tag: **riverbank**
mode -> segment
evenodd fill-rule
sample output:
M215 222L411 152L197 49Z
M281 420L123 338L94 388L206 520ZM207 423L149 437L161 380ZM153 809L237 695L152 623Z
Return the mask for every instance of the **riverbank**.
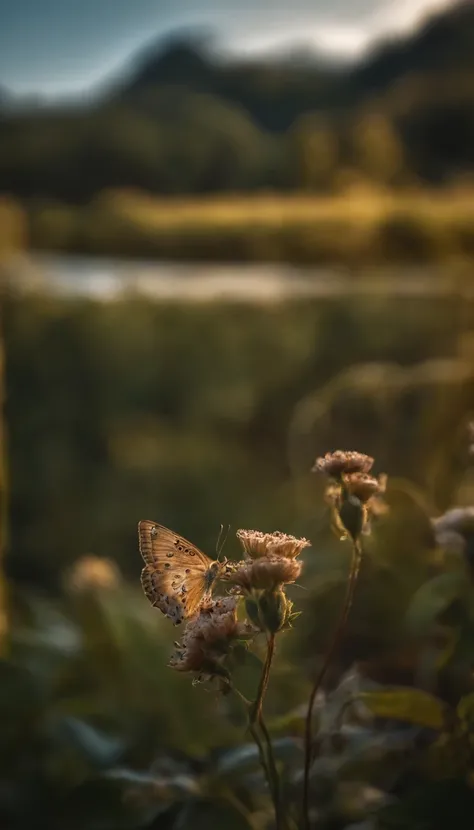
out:
M301 195L244 197L219 197L179 200L157 199L141 193L120 191L103 193L89 205L80 207L55 204L29 206L27 211L28 243L33 250L86 255L174 261L284 263L305 266L343 266L352 268L401 264L430 264L474 260L474 191L417 192L406 194L358 192L336 197L319 198Z
M320 300L406 298L456 298L471 303L474 299L474 283L471 266L467 261L453 268L445 265L425 265L351 269L340 267L302 267L273 263L217 263L145 261L68 255L23 253L12 258L3 269L3 283L12 294L31 294L95 299L104 301L135 297L141 297L165 303L226 302L269 304L308 299Z

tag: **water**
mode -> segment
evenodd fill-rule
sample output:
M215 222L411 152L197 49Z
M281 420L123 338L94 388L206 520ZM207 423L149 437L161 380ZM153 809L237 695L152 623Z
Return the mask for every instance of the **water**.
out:
M339 297L358 294L395 296L399 297L463 295L468 299L474 299L474 282L465 268L448 271L428 267L396 269L355 273L347 269L325 268L302 269L287 265L267 264L231 264L134 262L40 255L26 256L22 255L4 267L4 277L7 285L14 291L49 293L72 298L86 297L104 301L118 300L125 295L135 294L159 301L204 302L235 301L261 302L266 303L298 298Z

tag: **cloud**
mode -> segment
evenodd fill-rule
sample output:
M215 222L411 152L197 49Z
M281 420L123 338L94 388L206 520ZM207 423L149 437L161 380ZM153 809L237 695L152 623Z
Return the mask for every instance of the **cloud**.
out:
M272 9L272 17L265 28L261 10L255 13L261 25L257 27L255 19L251 28L247 26L237 35L225 34L225 46L234 52L249 53L272 51L282 47L291 41L303 43L321 52L340 57L354 58L360 56L376 42L387 37L404 35L415 29L426 16L455 4L455 0L381 0L361 0L351 3L341 0L318 6L317 13L310 13L306 0L296 0L291 5L291 18L287 16L288 5L284 11L281 7Z

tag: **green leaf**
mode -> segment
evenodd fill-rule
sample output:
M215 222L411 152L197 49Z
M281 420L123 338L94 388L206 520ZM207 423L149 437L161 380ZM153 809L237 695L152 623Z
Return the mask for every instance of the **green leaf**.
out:
M443 702L431 695L418 689L406 688L359 693L357 697L367 706L373 715L377 717L402 721L437 730L441 730L444 726L446 707Z
M369 781L375 778L381 780L380 776L391 775L406 764L406 752L413 749L413 741L419 730L414 726L404 729L384 730L379 732L362 727L353 726L339 734L343 743L338 750L330 753L324 752L312 763L311 774L316 780L322 775L330 775L339 781L362 780Z
M177 799L182 800L188 797L198 795L200 791L200 787L198 779L189 774L182 772L167 776L155 774L134 771L124 768L117 768L106 772L103 776L106 780L120 781L125 785L129 785L135 788L140 787L144 791L148 788L156 799L162 801L166 799L170 800Z
M244 808L238 809L231 804L200 800L186 804L180 812L172 830L207 830L211 828L225 828L225 830L248 830L252 827L251 820L246 814Z
M413 596L407 615L407 624L414 633L421 635L429 632L433 624L440 615L444 611L452 604L455 599L463 597L466 593L466 579L464 573L456 571L442 574L423 584Z
M469 726L474 725L474 692L463 697L458 705L457 710L457 715L460 721Z
M98 769L108 767L116 762L124 750L123 742L116 738L104 734L84 721L73 717L64 717L52 724L52 731L59 740L72 747L88 762Z
M286 713L274 717L268 720L268 725L273 733L283 732L301 736L304 734L304 728L307 711L307 706L303 705L290 710Z
M226 774L244 770L253 767L259 763L259 755L258 750L255 744L246 744L232 749L222 754L218 761L218 772L222 774Z
M460 626L457 634L449 661L450 664L458 669L463 668L465 672L469 675L474 656L474 627L471 622Z
M218 773L225 775L246 771L259 765L260 761L257 747L253 744L245 744L245 745L235 748L226 752L221 755L218 761ZM295 760L296 756L300 756L302 752L300 742L292 738L285 737L272 741L275 757L280 760L286 762Z
M39 709L42 701L39 695L38 685L32 672L25 667L2 659L0 663L0 711L3 723L8 724L10 718L19 720L31 714L32 710Z
M74 830L131 830L148 825L152 819L169 806L168 802L164 804L157 797L152 784L139 781L135 778L131 781L118 777L105 776L87 780L67 795L61 809L68 818L68 827Z

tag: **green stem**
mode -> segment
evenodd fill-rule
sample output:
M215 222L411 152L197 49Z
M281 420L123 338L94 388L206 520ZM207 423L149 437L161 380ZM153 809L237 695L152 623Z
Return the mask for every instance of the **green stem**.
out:
M316 697L334 656L339 646L343 636L347 620L353 603L355 589L362 559L362 548L358 540L354 540L350 570L345 599L341 614L331 642L330 643L310 695L305 725L305 752L303 794L303 830L310 830L309 805L309 781L313 741L312 728L313 709Z
M257 722L264 736L267 750L267 761L268 781L274 805L276 824L276 830L282 830L283 826L281 811L280 783L270 735L265 723L263 715L263 702L267 690L272 662L274 654L275 642L275 634L270 634L267 640L267 653L259 684L256 699L250 711L250 724L251 728L256 729Z
M257 747L259 755L260 763L264 772L271 793L272 801L275 802L275 793L274 793L272 776L270 772L264 748L257 728L251 717L251 713L254 706L236 687L232 686L231 687L234 692L245 705L246 709L249 714L249 718L248 729Z
M243 816L250 827L254 830L258 830L258 826L254 818L244 805L231 789L229 789L226 794L226 797L230 804Z
M278 770L276 764L271 737L265 722L263 715L263 698L268 684L272 661L274 656L275 640L275 635L271 634L268 640L267 650L266 671L264 681L264 689L258 714L259 725L267 746L267 753L269 768L272 777L276 803L278 806L278 811L280 814L281 806L281 801L280 784Z

